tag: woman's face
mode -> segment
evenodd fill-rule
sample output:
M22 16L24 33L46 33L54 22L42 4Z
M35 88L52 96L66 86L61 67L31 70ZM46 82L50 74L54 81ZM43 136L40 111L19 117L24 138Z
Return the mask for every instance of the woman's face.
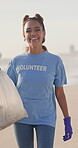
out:
M42 44L43 39L45 35L45 31L43 29L41 24L37 21L33 20L29 20L25 25L24 30L25 34L25 38L27 41L30 47L31 46L32 47L37 46L41 46Z

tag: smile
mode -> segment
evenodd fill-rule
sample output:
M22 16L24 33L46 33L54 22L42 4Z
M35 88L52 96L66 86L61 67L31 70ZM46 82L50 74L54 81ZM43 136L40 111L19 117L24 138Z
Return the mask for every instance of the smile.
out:
M39 38L36 37L34 37L29 40L37 40Z

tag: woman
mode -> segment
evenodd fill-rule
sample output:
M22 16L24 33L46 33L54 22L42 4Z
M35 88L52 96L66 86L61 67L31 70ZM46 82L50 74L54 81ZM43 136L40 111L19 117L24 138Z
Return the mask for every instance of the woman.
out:
M23 102L24 106L26 109L28 113L28 117L16 122L15 125L15 131L19 148L32 148L34 147L33 143L34 139L34 135L33 131L34 127L36 131L37 141L38 148L53 148L54 137L56 121L56 110L55 95L62 111L64 116L65 132L65 136L63 136L63 140L65 141L71 138L72 135L71 118L69 115L67 106L66 99L63 88L63 85L67 83L66 78L65 69L64 71L64 66L61 59L57 56L48 52L47 48L41 44L45 42L45 34L46 34L44 25L43 20L43 18L38 14L36 14L35 17L30 17L26 15L23 20L23 32L24 40L28 41L28 46L25 53L21 55L15 57L10 63L7 72L9 76L13 81L17 88Z

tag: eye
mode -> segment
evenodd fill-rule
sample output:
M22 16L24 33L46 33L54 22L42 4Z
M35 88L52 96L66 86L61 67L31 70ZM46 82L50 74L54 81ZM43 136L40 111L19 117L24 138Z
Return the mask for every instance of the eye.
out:
M32 31L30 30L26 30L26 33L30 33Z
M35 29L36 32L40 31L39 27L38 29Z

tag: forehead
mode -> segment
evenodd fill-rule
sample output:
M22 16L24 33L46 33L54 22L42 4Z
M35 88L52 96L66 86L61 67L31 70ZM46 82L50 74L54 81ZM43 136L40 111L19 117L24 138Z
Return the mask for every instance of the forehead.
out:
M25 26L26 30L28 28L32 28L39 27L39 28L43 26L37 21L35 20L28 20L30 21L26 22Z

